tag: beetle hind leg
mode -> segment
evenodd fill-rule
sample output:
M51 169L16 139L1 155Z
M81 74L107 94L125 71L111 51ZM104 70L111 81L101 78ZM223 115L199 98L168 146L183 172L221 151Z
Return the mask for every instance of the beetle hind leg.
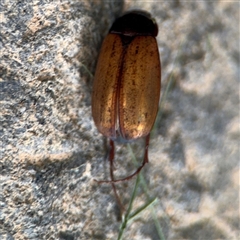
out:
M124 181L129 180L136 175L139 174L142 169L145 165L145 164L149 162L148 157L148 151L150 136L150 134L149 133L146 137L145 149L143 162L142 163L135 172L128 176L124 178L120 179L114 179L113 168L114 150L114 144L112 140L110 140L110 144L111 148L109 156L110 166L110 174L111 180L96 181L99 183L115 183ZM114 190L115 186L115 184L113 188Z

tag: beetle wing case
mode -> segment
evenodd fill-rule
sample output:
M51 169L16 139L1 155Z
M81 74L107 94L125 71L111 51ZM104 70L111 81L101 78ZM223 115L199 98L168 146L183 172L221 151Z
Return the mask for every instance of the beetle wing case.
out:
M152 128L157 114L158 108L160 88L160 69L158 49L155 37L149 36L136 36L129 45L124 56L122 70L120 85L119 102L119 123L122 137L126 139L136 139L148 135Z
M118 35L114 34L108 34L104 40L101 49L99 56L93 85L92 102L92 113L94 121L98 129L103 135L107 137L112 138L116 135L115 125L116 121L116 110L117 104L116 100L117 96L118 81L119 81L121 61L123 48L121 40Z
M149 17L150 15L142 11L131 12L124 15L115 21L104 41L102 45L98 61L93 85L92 102L92 112L93 118L98 129L103 135L112 139L116 140L120 137L128 141L143 137L149 134L153 126L157 113L160 94L161 74L160 60L159 56L158 47L155 37L158 31L157 26L153 20Z

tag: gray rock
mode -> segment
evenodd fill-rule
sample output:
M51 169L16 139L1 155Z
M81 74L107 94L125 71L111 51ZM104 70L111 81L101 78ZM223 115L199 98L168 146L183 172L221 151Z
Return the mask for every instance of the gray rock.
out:
M109 179L109 170L105 138L96 131L91 115L91 88L93 79L90 73L94 73L98 53L102 40L115 18L121 14L123 6L121 1L58 1L40 1L2 2L0 8L0 88L1 112L0 139L1 143L0 164L0 239L117 239L120 224L118 207L111 186L107 184L98 185L93 179ZM152 134L149 152L150 162L142 172L151 198L158 198L157 203L141 212L125 229L122 239L160 239L155 220L161 225L162 235L167 239L238 239L239 233L239 101L239 36L238 25L239 7L237 3L221 1L217 2L209 2L199 1L186 3L178 1L164 2L139 2L134 3L126 2L125 10L139 8L151 12L159 26L158 41L162 64L162 91L159 115ZM136 168L131 160L131 153L125 145L117 144L115 159L116 177L127 176ZM134 179L116 185L123 205L127 208L134 185ZM149 201L144 192L144 187L139 187L133 207L133 211ZM141 141L130 144L140 164L144 148ZM166 95L166 91L170 78L172 83Z

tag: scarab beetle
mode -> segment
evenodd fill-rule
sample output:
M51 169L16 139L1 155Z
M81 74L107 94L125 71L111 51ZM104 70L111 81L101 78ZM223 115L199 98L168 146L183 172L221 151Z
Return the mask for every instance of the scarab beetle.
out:
M160 96L161 78L161 70L159 53L156 38L158 31L158 27L155 21L148 12L142 11L131 11L116 19L109 31L102 44L98 60L93 84L92 99L92 115L96 126L99 132L110 139L110 144L111 148L109 158L111 169L111 181L99 181L102 182L114 182L126 180L137 174L148 161L148 155L149 135L155 121L157 114ZM132 174L124 179L114 180L112 169L114 154L114 141L123 141L128 142L142 137L146 137L145 153L142 165Z

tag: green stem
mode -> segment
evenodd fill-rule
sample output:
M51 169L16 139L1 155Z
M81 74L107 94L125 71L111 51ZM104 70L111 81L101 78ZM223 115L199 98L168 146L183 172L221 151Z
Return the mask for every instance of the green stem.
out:
M134 200L136 196L137 190L139 183L140 178L139 174L138 174L135 184L131 198L129 203L128 208L125 215L123 219L123 221L120 227L119 235L118 236L118 240L121 240L122 238L123 233L127 225L129 218L130 213L133 205Z
M161 226L157 217L156 211L154 206L152 205L150 205L150 208L151 214L153 218L156 229L158 233L159 239L161 240L165 240ZM150 194L148 192L148 188L143 176L141 172L140 171L139 175L138 175L140 179L140 183L142 186L148 202L151 201ZM131 154L135 165L137 165L137 161L135 155L133 153L132 149L128 143L128 148Z

